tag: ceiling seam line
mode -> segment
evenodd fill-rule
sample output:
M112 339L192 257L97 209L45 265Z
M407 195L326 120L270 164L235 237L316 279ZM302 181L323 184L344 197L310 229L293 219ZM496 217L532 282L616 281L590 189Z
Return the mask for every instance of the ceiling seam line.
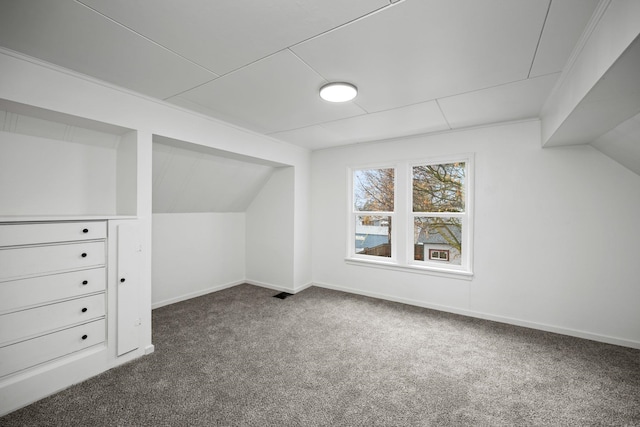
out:
M550 11L551 5L553 1L554 0L550 0L547 9L543 23L533 56L527 77L527 79L530 78L533 67L534 66L538 51L544 31L546 24Z
M470 94L477 92L480 92L486 90L499 88L500 87L509 85L530 80L534 80L540 78L549 76L555 74L560 74L560 71L546 74L540 76L536 76L532 78L526 78L515 80L509 82L501 83L496 85L484 87L479 89L472 90L455 94L445 96L436 98L433 100L437 99L442 100L458 96ZM409 105L415 105L414 103Z
M321 78L322 78L324 82L329 83L329 80L309 64L297 54L294 52L289 48L286 49L292 54L303 64L316 74ZM369 114L369 111L363 107L354 100L352 103L362 110L365 114Z
M545 77L561 73L559 72L554 72L532 78L532 79L525 78L512 81L471 91L463 92L438 98L434 98L424 101L416 102L392 108L371 112L367 112L364 114L360 114L343 118L330 120L294 128L281 130L276 130L266 133L267 135L271 135L283 132L290 132L313 127L314 126L320 126L324 124L337 122L367 115L376 115L374 114L398 110L432 102L436 102L444 117L444 113L441 108L439 101L445 99L474 93L486 90L493 89L512 84ZM445 116L445 120L450 127L448 121ZM454 130L452 127L450 130Z
M379 13L384 10L388 8L393 7L401 3L400 0L399 2L393 3L388 4L381 7L358 17L348 21L337 26L314 35L288 46L289 49L293 48L299 45L337 30L369 17L370 16Z
M221 77L216 77L216 78L209 80L179 92L171 95L161 99L164 101L168 101L170 98L177 97L186 93L192 90L197 89L219 79Z
M344 23L314 35L273 52L249 62L222 74L215 73L218 77L216 78L221 78L239 71L265 59L287 50L295 54L292 49L294 47L313 39L321 36L338 29L365 18L373 14L380 12L385 9L396 5L402 2L398 2L389 4L367 13ZM212 81L217 79L213 79Z
M119 22L114 19L83 3L79 0L73 0L78 4L97 14L111 22L127 30L136 35L157 46L202 69L203 70L215 75L217 79L220 75L212 70L186 57L150 38Z
M452 128L441 106L438 99L435 99L435 102L438 107L439 111L441 112L442 116L446 123L449 129L452 130Z

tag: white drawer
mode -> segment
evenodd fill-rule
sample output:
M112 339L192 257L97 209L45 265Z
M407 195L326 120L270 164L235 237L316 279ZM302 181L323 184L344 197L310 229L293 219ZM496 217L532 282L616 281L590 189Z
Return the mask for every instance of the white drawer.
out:
M105 244L103 240L96 242L89 242L39 246L4 248L0 249L0 282L18 278L79 269L83 269L105 265Z
M0 347L9 343L34 337L56 330L73 325L87 322L105 316L105 299L104 294L99 294L76 299L15 312L0 316Z
M86 348L104 342L105 338L105 319L95 321L36 338L0 348L0 377L37 365Z
M85 221L83 222L70 222L36 223L0 224L0 246L8 246L60 242L102 239L106 238L107 234L106 221Z
M104 267L50 275L10 281L0 282L0 314L44 304L106 290L106 272Z

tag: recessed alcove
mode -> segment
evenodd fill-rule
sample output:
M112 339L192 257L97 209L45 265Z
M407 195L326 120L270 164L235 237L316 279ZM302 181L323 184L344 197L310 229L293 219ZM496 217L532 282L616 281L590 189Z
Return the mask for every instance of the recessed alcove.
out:
M281 271L282 263L267 261L291 249L293 238L293 168L283 164L157 135L153 135L153 232L152 305L157 307L247 281L247 273L266 260L277 274L292 274L288 269ZM269 245L269 251L259 249L265 244ZM283 181L291 185L282 185Z
M103 216L136 215L136 156L137 134L134 130L5 100L0 100L0 209L0 216L40 217L51 216Z

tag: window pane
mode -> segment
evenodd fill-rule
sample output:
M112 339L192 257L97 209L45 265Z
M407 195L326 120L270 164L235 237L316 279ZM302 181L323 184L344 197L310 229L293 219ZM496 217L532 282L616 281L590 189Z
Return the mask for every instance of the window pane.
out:
M418 166L413 167L413 212L464 212L465 162Z
M357 211L381 211L392 212L394 209L394 168L388 168L386 169L370 169L354 171L353 179L354 185L354 209Z
M462 244L462 226L460 218L444 217L416 217L414 220L414 260L422 260L438 262L438 263L459 265L461 264Z
M391 257L391 217L384 216L357 215L355 218L355 254L370 255L384 257Z

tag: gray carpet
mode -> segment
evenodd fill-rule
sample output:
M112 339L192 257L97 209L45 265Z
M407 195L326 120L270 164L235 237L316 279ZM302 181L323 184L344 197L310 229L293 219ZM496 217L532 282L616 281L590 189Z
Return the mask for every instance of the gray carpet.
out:
M549 425L574 426L640 426L640 351L636 350L418 308L314 287L283 300L271 297L278 292L247 285L242 285L153 311L155 353L118 368L1 418L1 426L185 426L189 425L278 426L498 426Z

